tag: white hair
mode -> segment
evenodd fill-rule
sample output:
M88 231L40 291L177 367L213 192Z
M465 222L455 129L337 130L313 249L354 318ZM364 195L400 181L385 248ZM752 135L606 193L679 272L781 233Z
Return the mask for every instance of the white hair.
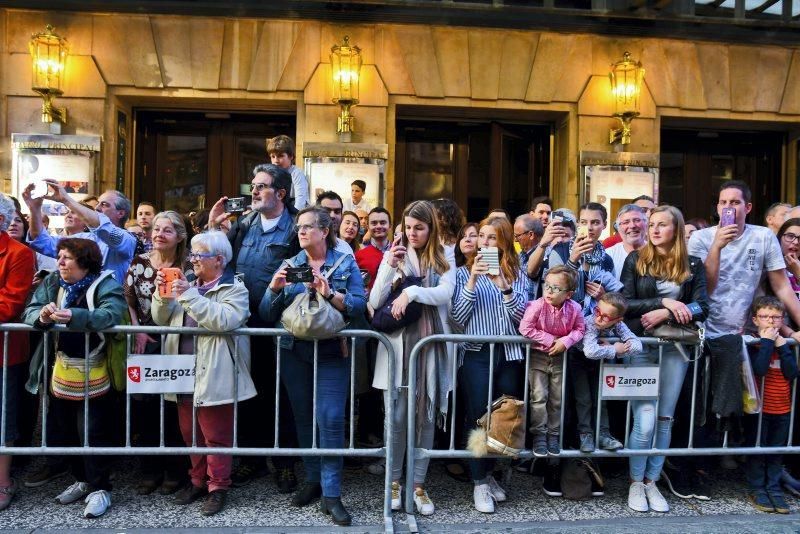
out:
M13 201L7 196L0 193L0 215L3 219L0 223L0 231L6 231L16 215L16 207Z
M233 253L231 245L226 234L220 231L209 231L195 235L191 240L192 249L198 246L204 247L210 252L223 257L223 268L232 260Z

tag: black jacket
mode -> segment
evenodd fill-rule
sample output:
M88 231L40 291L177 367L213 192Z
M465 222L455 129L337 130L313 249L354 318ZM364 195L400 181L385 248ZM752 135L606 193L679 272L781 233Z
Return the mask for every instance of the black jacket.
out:
M643 330L640 319L643 314L654 310L663 308L657 287L657 279L651 276L640 276L635 268L639 257L638 250L629 254L624 263L621 274L621 281L624 285L623 294L628 301L629 305L625 315L627 324L636 335L643 335ZM702 315L692 317L696 321L704 321L708 313L709 307L706 285L705 268L703 262L695 256L689 256L691 276L681 284L680 292L678 300L686 304L694 302L698 303L702 310Z

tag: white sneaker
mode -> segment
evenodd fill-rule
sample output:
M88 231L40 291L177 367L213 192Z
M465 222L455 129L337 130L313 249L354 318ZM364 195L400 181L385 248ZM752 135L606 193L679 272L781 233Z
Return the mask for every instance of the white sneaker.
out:
M665 513L669 512L669 505L658 489L655 482L652 481L644 485L647 500L651 511Z
M111 497L109 492L104 490L99 490L89 494L85 500L87 504L84 510L84 517L89 518L96 518L103 515L111 505Z
M490 489L491 493L493 497L496 502L503 502L507 500L507 495L505 491L494 478L493 476L489 476L489 481L488 485Z
M634 482L630 485L628 499L628 505L632 510L640 512L648 512L649 510L645 486L644 482L638 481L640 482Z
M391 493L392 497L391 502L391 508L393 511L397 511L401 510L402 504L401 496L402 492L402 486L397 482L392 482L392 488Z
M475 508L480 512L485 513L494 513L495 511L494 499L489 484L475 485L473 495Z
M66 505L79 501L88 495L91 491L88 483L78 481L68 487L55 498L56 502Z
M422 488L415 488L413 500L419 513L424 516L429 516L433 514L435 510L435 508L426 491Z

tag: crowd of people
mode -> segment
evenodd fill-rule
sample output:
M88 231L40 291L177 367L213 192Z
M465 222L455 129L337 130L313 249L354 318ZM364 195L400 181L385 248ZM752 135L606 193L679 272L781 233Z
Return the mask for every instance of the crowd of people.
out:
M411 491L418 514L433 515L436 507L425 486L429 459L414 462L413 488L403 488L410 395L414 395L416 448L463 448L487 406L487 396L529 397L527 446L544 467L543 492L553 497L561 496L562 447L582 451L687 447L694 382L686 376L694 364L702 375L695 420L694 447L717 447L726 431L729 444L780 446L788 442L792 382L799 370L786 340L800 340L800 263L800 221L787 204L768 209L765 226L745 223L752 206L749 186L736 180L722 184L716 211L734 215L723 227L697 219L685 221L680 210L642 195L616 213L614 236L601 241L609 222L605 206L589 201L575 213L541 196L514 218L498 208L478 222L467 222L459 205L448 199L412 201L394 223L390 211L378 206L362 214L364 184L354 181L350 200L324 190L311 206L282 139L271 141L272 162L253 168L250 206L242 215L225 212L227 196L192 218L142 201L131 220L131 202L119 191L106 191L92 204L76 201L56 182L48 182L48 197L68 208L62 235L49 234L32 185L22 192L29 216L9 197L0 195L0 323L24 322L43 332L58 324L93 333L87 339L81 332L10 333L4 360L7 370L5 444L31 444L39 401L47 402L47 444L54 447L82 444L84 407L89 405L87 440L92 447L121 445L120 405L105 361L110 337L97 332L118 324L205 328L208 335L134 335L134 354L196 354L194 394L169 395L163 413L165 446L232 447L234 403L238 403L238 446L268 448L277 441L282 448L345 448L351 359L355 367L358 446L381 446L385 424L393 444L392 509L400 509L404 491ZM223 510L228 492L270 472L266 457L211 455L140 456L136 492L172 494L178 506L202 500L201 513L209 516ZM323 298L355 328L369 328L374 312L386 307L399 326L386 334L396 358L373 339L347 344L335 337L317 342L281 335L279 365L274 337L231 335L237 327L279 327L284 310L309 291ZM657 482L680 498L708 499L717 461L705 456L675 458L630 456L628 506L635 511L669 511ZM305 481L297 482L295 456L270 458L278 492L289 493L298 508L320 499L320 510L341 526L352 521L343 501L343 457L303 456ZM76 480L55 498L63 505L85 499L85 518L102 516L111 504L110 457L89 454L77 457L50 457L23 481L30 488L70 475ZM660 366L659 399L632 401L633 424L625 437L626 404L598 401L600 361ZM783 487L797 493L797 464L773 455L752 457L744 464L751 502L760 511L788 513ZM497 476L496 459L474 457L463 463L449 459L445 469L456 479L472 482L475 509L489 514L510 497ZM161 419L158 395L131 395L131 446L159 446ZM444 343L427 345L416 360L417 392L407 389L411 351L421 339L444 332L483 336L523 335L532 341L529 362L524 344ZM665 325L687 329L703 321L710 367L696 363L692 346L678 342L659 347L640 341ZM757 339L747 354L756 378L765 378L760 396L763 419L743 412L741 375L744 334ZM11 477L11 456L0 456L0 510L8 507L21 484ZM288 280L290 269L310 266L310 282ZM603 495L603 476L592 477L592 495ZM385 421L382 408L393 402L393 421ZM601 466L585 458L582 463L597 476ZM385 467L379 462L365 467L377 475Z

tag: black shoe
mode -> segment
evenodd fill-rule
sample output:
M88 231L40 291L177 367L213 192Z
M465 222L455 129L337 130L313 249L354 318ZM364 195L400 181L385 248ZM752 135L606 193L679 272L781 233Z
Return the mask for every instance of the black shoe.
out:
M299 507L303 507L309 504L315 500L321 497L322 493L321 486L319 483L310 483L306 482L292 498L292 505Z
M290 493L296 490L298 483L293 468L280 468L276 474L276 483L278 488L278 492L284 494Z
M247 463L243 462L232 472L231 477L232 486L237 487L243 486L254 480L265 476L269 474L269 471L266 465L255 465L251 463Z
M320 506L320 510L322 513L331 515L331 517L334 523L340 526L350 526L352 522L352 518L343 505L339 497L332 498L326 497L322 497Z
M225 490L215 490L208 493L201 507L201 514L205 516L213 516L222 510L226 501L227 491Z
M39 487L51 481L66 475L68 474L68 468L64 465L52 465L46 465L26 478L24 482L24 487L33 488Z
M560 484L561 474L560 465L549 465L543 481L542 489L545 494L551 497L562 497L562 492Z
M207 494L208 492L206 487L197 487L190 483L174 495L174 503L178 505L187 505L196 501Z
M136 487L136 491L137 495L148 495L152 493L160 486L162 481L161 478L156 475L148 475L139 482Z

